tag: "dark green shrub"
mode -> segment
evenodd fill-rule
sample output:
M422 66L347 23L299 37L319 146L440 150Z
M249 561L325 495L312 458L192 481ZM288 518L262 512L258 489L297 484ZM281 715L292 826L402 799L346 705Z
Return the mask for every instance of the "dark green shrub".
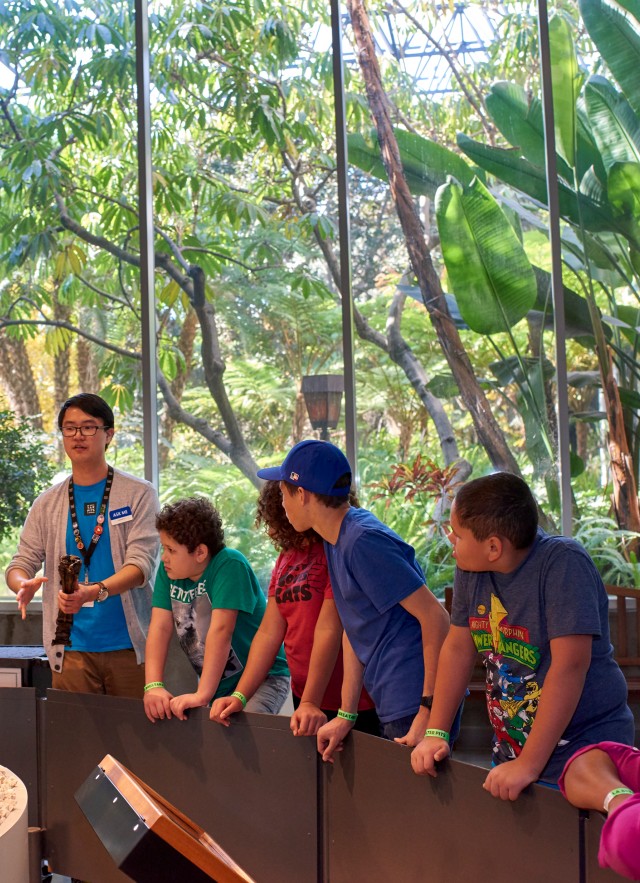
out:
M12 411L0 411L0 539L7 535L11 529L21 525L26 517L31 504L40 491L51 481L53 470L46 456L45 444L35 431L27 418L18 418Z

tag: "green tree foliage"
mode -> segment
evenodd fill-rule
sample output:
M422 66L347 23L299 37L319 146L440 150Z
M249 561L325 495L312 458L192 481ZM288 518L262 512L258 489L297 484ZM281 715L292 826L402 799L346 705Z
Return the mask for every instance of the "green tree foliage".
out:
M155 210L159 361L162 389L172 416L200 432L249 477L256 469L243 428L249 422L224 376L227 359L257 354L280 376L281 387L295 390L301 365L315 360L302 352L311 346L321 364L336 358L340 346L335 333L322 338L317 331L334 302L325 284L314 237L331 234L332 224L314 205L314 191L332 172L318 125L324 121L331 82L318 59L305 63L303 32L314 19L314 10L289 12L286 21L261 2L246 0L223 6L186 1L152 13L154 206ZM8 276L1 293L2 326L13 333L30 334L45 325L48 351L54 354L70 346L74 335L81 334L98 346L104 394L123 408L131 407L139 382L139 266L133 24L128 3L6 3L0 9L1 59L15 79L2 93L0 176L3 193L0 240ZM183 352L179 339L190 309L198 314L201 369L195 383L203 380L216 407L207 423L185 411L173 385L192 362L193 351ZM283 302L301 297L306 301L306 327ZM263 347L265 326L283 330L276 347ZM57 298L69 307L70 317L61 321L52 314ZM304 107L310 70L314 78L314 101ZM312 159L303 161L298 148L304 142ZM293 73L293 62L306 66Z
M8 534L10 530L22 524L35 497L51 480L52 470L45 456L45 445L34 433L33 427L28 419L16 419L12 412L3 410L0 414L0 514L0 540Z
M327 21L328 10L322 2L278 9L260 0L238 0L226 5L187 1L155 7L151 17L153 150L160 386L170 417L196 431L251 479L255 473L254 452L282 438L282 431L266 436L247 429L262 425L252 396L242 395L242 371L225 369L233 362L262 367L281 383L272 393L262 383L261 407L275 411L288 390L290 404L283 424L300 428L295 393L302 371L334 370L340 366L339 265L334 242L336 226L332 78L329 53L312 45L317 24ZM0 247L7 280L0 290L0 330L24 336L46 327L48 353L60 353L80 334L94 343L105 396L129 409L139 387L139 258L135 137L133 30L129 4L67 0L61 3L9 0L0 6L0 59L14 75L13 83L1 91L0 140ZM359 335L398 367L435 423L447 463L459 457L454 434L444 409L427 388L428 374L400 333L403 299L397 298L372 324L359 309L355 320ZM354 223L355 295L368 303L379 271L398 264L391 256L399 237L391 233L378 192L358 179L359 222ZM213 404L195 413L186 406L185 390L206 389ZM349 112L355 125L364 115L362 100L354 93ZM197 313L198 336L183 343L191 312ZM54 316L54 303L68 307L68 317Z

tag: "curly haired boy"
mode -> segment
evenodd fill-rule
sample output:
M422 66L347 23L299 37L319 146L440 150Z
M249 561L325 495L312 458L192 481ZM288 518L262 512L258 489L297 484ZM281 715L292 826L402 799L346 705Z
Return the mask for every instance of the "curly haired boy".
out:
M249 656L249 649L262 620L266 605L264 595L249 563L241 553L225 546L222 523L219 513L206 498L194 497L165 505L155 520L162 546L161 564L156 579L152 602L153 608L146 649L146 682L144 698L145 712L151 721L175 716L184 721L188 709L208 705L213 698L227 696L235 691ZM281 646L276 652L255 691L248 711L278 713L289 690L288 670ZM181 646L199 677L197 691L174 697L164 684L163 677L169 643L174 626Z

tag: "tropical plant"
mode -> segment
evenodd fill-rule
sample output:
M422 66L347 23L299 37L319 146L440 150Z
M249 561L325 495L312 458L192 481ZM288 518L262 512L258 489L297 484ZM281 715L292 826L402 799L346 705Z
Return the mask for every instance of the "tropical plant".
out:
M463 482L460 479L458 470L451 466L442 468L430 459L423 460L420 453L413 462L396 464L389 475L370 486L375 490L371 500L386 499L387 507L394 495L403 494L406 501L410 503L419 502L423 510L426 510L427 501L433 501L434 511L425 524L431 534L446 534L447 515L456 492Z
M569 21L557 14L550 24L559 195L565 275L564 295L567 335L595 353L608 427L616 519L620 527L636 532L640 526L636 491L640 447L637 408L640 401L637 350L640 225L640 131L638 79L640 68L640 25L632 7L621 8L607 0L581 0L580 9L586 27L616 82L599 73L586 78L578 63ZM434 196L442 254L461 320L471 329L496 341L495 386L506 390L515 386L527 437L527 451L535 468L543 472L553 463L555 438L550 381L554 368L542 334L552 324L553 312L548 271L532 264L527 251L527 234L547 224L539 209L547 205L543 122L540 100L517 83L495 83L483 102L508 148L482 143L460 133L457 144L475 166L441 145L410 132L395 131L405 176L413 193ZM380 178L389 173L373 140L367 133L351 137L350 153L355 163ZM513 332L524 318L529 325L529 351L522 351ZM499 334L510 340L510 353L499 348ZM582 413L580 419L596 419L595 413ZM575 381L585 382L583 372Z
M613 519L601 516L587 516L580 519L574 538L584 546L598 568L604 582L611 585L629 587L640 586L640 565L632 547L637 544L639 538L637 534L619 529Z

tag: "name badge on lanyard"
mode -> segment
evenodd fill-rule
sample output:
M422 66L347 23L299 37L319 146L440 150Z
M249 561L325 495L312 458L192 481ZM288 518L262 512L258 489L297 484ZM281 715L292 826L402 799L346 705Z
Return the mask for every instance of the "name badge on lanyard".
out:
M113 525L131 521L133 518L131 507L126 506L110 511L109 515L110 523Z

